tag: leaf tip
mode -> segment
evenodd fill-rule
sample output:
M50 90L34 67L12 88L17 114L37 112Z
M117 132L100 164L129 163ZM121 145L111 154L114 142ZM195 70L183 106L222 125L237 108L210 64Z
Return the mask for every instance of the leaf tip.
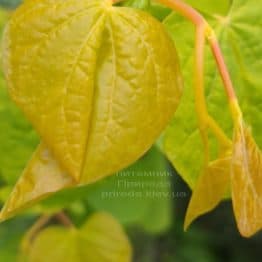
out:
M186 218L184 224L183 228L184 232L187 232L191 224L192 224L192 220L187 221L187 220Z

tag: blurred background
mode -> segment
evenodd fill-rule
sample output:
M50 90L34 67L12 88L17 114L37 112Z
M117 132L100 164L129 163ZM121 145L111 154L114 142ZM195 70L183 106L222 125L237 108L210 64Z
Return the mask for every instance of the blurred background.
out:
M15 218L0 224L0 261L7 262L18 261L20 240L40 214L58 212L62 207L76 225L81 225L89 215L98 210L103 210L112 214L124 227L131 241L134 252L134 261L141 262L189 262L193 261L202 262L218 262L222 261L235 262L262 261L262 232L249 239L242 238L239 234L233 217L231 202L227 200L221 204L212 212L203 216L193 223L187 232L183 232L183 222L187 205L191 194L190 190L156 146L155 146L135 164L113 176L90 186L61 192L43 202ZM37 136L30 125L12 102L8 98L4 79L1 71L0 76L0 200L2 205L39 141ZM19 4L20 0L0 0L0 27L1 33L8 18L13 9Z

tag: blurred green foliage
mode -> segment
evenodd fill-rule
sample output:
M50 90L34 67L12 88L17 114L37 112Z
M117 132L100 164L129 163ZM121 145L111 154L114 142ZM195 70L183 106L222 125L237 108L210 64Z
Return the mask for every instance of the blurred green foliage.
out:
M9 98L2 70L0 72L0 131L1 129L0 142L1 145L0 150L0 176L4 182L8 185L13 185L16 181L21 173L26 163L32 154L38 142L38 139L36 134L32 128L31 125L25 118L21 112ZM1 35L5 24L10 14L4 9L0 8L0 33Z
M34 217L30 216L25 217L21 218L16 218L12 220L6 222L0 225L0 261L7 262L13 262L17 261L19 250L20 243L26 231L32 224L34 220Z
M73 208L77 206L76 201L80 199L91 209L105 211L110 213L125 225L136 224L143 228L147 231L153 233L161 232L166 230L170 224L172 220L171 210L172 200L171 184L170 180L172 173L167 170L167 161L161 152L154 146L146 155L137 162L126 169L113 176L100 181L92 185L65 190L56 194L43 202L41 208L45 210L58 210L62 207L71 203ZM78 204L79 209L81 209L80 205Z
M20 4L22 0L0 0L0 4L2 7L9 8L14 8Z

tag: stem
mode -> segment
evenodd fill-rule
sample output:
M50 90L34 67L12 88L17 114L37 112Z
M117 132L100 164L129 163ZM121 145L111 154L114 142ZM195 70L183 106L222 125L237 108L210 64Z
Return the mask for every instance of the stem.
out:
M22 242L21 247L23 251L27 251L30 246L30 245L37 235L43 228L53 217L55 218L62 224L66 227L70 227L73 228L74 226L70 219L66 216L64 212L61 212L53 216L51 215L45 215L41 216L29 230L26 234Z
M40 217L30 229L26 234L23 241L22 242L21 247L23 251L29 250L28 249L29 247L31 242L35 239L36 236L47 223L51 220L52 216L48 215L44 215Z
M189 5L180 0L157 0L157 1L179 13L186 18L192 22L196 27L196 38L195 71L195 87L196 107L199 117L199 127L203 142L204 142L205 151L207 154L208 150L207 135L205 130L208 126L223 146L228 147L231 145L231 140L226 136L224 132L212 117L208 113L205 100L204 91L204 43L205 45L204 38L206 37L212 49L221 77L222 77L226 92L230 100L231 99L236 98L233 86L226 65L224 61L223 56L218 43L216 39L215 34L202 15ZM124 1L122 0L112 0L113 4Z
M239 122L240 119L243 119L242 112L237 99L234 99L230 100L230 107L232 115L233 120L235 125L237 126Z
M196 30L195 51L195 55L194 53L195 59L194 71L195 77L194 75L195 81L195 90L196 104L196 108L200 118L204 121L206 117L207 110L205 98L204 93L204 48L205 44L204 31L205 30L203 26L199 26Z
M58 221L66 227L74 227L74 225L67 215L63 212L61 212L57 214L56 213L55 217Z
M41 216L31 228L28 232L28 233L27 237L28 236L30 240L33 240L39 231L51 220L52 216L48 215L44 215L42 216Z
M230 76L229 72L225 63L220 47L216 37L215 34L211 28L208 28L207 33L207 38L212 50L212 52L215 58L216 62L218 66L219 71L224 84L225 90L229 99L229 101L232 100L236 99L236 95L234 89Z
M205 19L202 15L189 5L180 0L155 0L179 13L183 16L189 20L198 28L204 25L206 29L204 34L207 39L209 43L216 61L220 74L224 84L225 90L230 101L231 100L236 99L236 96L229 72L227 67L223 56L218 42L216 36L214 32ZM113 4L124 1L125 0L112 0Z
M216 61L220 74L224 84L225 90L228 96L229 100L236 99L236 97L232 82L230 76L229 72L225 63L220 47L214 32L207 22L204 17L195 10L192 7L180 0L156 0L159 2L169 7L180 14L188 19L193 22L193 23L197 28L201 26L205 25L206 29L205 32L205 36L209 43Z
M196 103L201 103L203 106L197 105L198 109L197 110L202 116L203 125L205 125L205 121L207 122L208 126L223 146L227 147L231 144L231 140L226 136L224 132L216 122L209 114L207 110L204 93L204 88L201 88L202 84L202 78L204 73L202 67L204 57L203 46L203 38L207 38L210 45L212 49L219 71L224 83L226 92L230 100L231 99L236 98L233 86L225 63L218 43L216 39L215 34L202 15L190 6L182 1L180 0L156 0L159 2L179 13L183 16L191 21L196 27L196 50L195 59L198 60L197 65L198 69L195 69L196 74L200 74L199 79L196 80L198 83L195 90ZM203 112L201 114L200 110ZM201 125L200 130L201 132Z
M205 33L205 28L202 24L196 28L195 52L194 57L195 55L194 76L195 82L194 86L195 94L195 105L198 118L198 123L201 136L204 147L204 154L205 158L204 160L206 166L209 161L209 150L208 129L208 125L207 121L208 117L206 102L204 92L204 58L205 40L204 31Z

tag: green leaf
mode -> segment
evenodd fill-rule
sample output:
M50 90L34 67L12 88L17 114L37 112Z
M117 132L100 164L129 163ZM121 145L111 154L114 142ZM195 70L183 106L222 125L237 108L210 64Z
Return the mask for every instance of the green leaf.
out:
M127 6L137 8L144 10L147 10L150 4L150 0L129 0L125 2L124 1L124 6Z
M14 184L24 168L28 160L32 154L38 142L38 138L36 134L32 128L30 124L25 118L20 111L10 99L9 99L3 78L2 74L0 74L0 133L1 131L0 140L0 174L9 186Z
M21 0L0 0L0 5L6 8L15 8L17 6L21 3Z
M67 262L77 261L78 262L93 262L102 261L123 262L127 262L131 261L132 253L131 247L128 239L119 223L111 216L105 213L97 213L93 215L87 221L80 229L72 228L67 229L59 226L46 228L37 235L29 249L24 251L22 255L27 262L44 262L48 261Z
M57 1L56 13L48 0L26 1L15 11L5 31L4 44L4 67L11 97L30 120L42 139L42 143L39 147L15 188L1 215L2 219L10 216L26 205L32 203L53 192L65 188L71 178L71 186L82 185L95 182L120 170L133 163L149 149L166 126L176 109L182 92L181 79L175 47L162 24L146 13L132 8L112 6L112 2L105 0L85 0ZM53 167L54 180L51 175L45 176ZM40 187L44 180L45 187ZM51 190L45 185L50 184Z
M160 21L162 21L167 15L171 13L171 10L167 7L166 7L159 3L153 1L147 0L129 0L119 4L122 4L123 6L127 6L140 9L149 13L159 20Z
M133 165L126 169L118 173L114 176L104 181L102 181L90 187L87 192L87 198L90 204L91 205L99 210L104 210L114 215L121 223L128 224L137 224L141 226L147 231L154 233L162 232L167 229L171 223L172 217L171 211L172 207L172 199L171 182L170 180L172 173L167 170L167 165L166 160L156 147L153 147L143 158Z
M19 252L19 244L22 240L23 236L30 226L32 222L32 218L27 216L26 218L22 218L11 220L13 221L8 221L0 225L0 260L6 262L12 262L17 261L17 259Z
M262 33L262 23L261 18L262 2L253 0L244 1L242 0L234 0L229 13L224 17L214 17L208 19L210 23L214 27L223 51L243 111L244 116L247 121L253 128L253 134L259 146L262 146L261 126L262 118L261 112L262 108L260 101L262 94L261 84L262 80L262 62L258 58L262 53L262 46L259 44ZM182 70L185 82L185 91L178 109L165 135L164 142L164 149L168 157L186 182L194 189L203 165L203 147L197 125L194 104L194 94L192 85L194 34L194 28L189 22L177 15L173 14L165 20L164 24L171 35L176 45L181 58ZM206 94L208 105L208 109L210 113L224 129L229 136L232 137L232 121L228 110L226 109L228 104L217 69L210 51L208 50L206 57ZM212 159L216 159L218 154L218 149L215 140L211 137L211 155Z
M185 0L184 2L188 3L188 4L202 12L213 15L217 14L218 15L226 15L230 7L231 1L229 0L211 1L213 0ZM123 6L129 6L147 11L154 14L154 16L158 17L158 18L163 16L161 14L164 10L165 14L167 8L162 5L164 4L159 4L158 1L151 0L129 0L124 2Z
M32 154L38 142L38 139L36 134L32 129L31 125L25 118L20 111L10 99L8 96L6 86L2 72L0 72L0 141L0 175L8 185L14 185L19 175L24 168L28 160ZM9 12L8 12L0 8L0 34L2 34L3 28L9 16Z
M191 5L200 11L213 15L215 14L220 15L226 15L229 9L231 1L229 0L221 0L217 1L211 0L186 0L184 1Z
M5 9L0 7L0 29L1 35L3 30L5 23L6 25L7 20L9 17L10 13L6 10Z

